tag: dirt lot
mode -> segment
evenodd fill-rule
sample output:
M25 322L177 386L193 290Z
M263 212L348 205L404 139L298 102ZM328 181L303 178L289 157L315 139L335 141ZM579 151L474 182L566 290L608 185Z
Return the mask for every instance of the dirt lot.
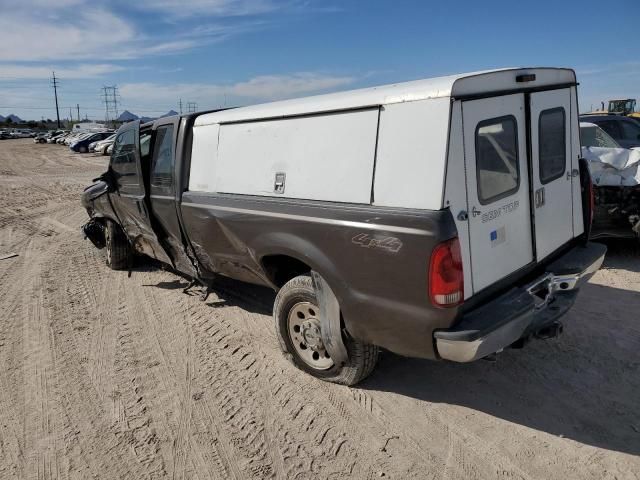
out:
M79 204L79 193L106 165L105 157L81 156L56 145L34 145L31 140L0 141L0 257L14 251L18 256L0 261L0 478L37 479L249 478L630 479L640 479L640 252L626 243L611 244L606 266L583 291L577 305L566 320L566 333L558 340L532 343L526 350L502 353L497 363L447 364L383 355L377 372L357 389L326 384L299 373L278 352L270 315L273 293L233 282L222 282L206 302L180 292L186 281L149 263L136 266L131 277L105 268L103 257L78 231L86 216Z

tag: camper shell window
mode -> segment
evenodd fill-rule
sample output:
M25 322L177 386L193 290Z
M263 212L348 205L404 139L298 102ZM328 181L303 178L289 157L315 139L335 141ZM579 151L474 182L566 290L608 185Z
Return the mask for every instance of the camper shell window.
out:
M539 118L539 170L540 180L543 185L559 178L565 173L566 167L566 157L565 110L561 107L541 111Z
M486 120L479 123L476 129L475 140L476 152L478 197L482 205L488 204L517 192L519 188L520 178L518 153L517 122L514 116L510 115Z

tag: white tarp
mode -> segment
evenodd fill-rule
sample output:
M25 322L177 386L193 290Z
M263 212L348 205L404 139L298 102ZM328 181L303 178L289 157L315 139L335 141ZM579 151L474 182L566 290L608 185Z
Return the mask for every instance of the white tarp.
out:
M616 148L588 147L582 147L582 155L589 163L590 171L594 184L604 186L634 186L640 184L640 150L636 149Z

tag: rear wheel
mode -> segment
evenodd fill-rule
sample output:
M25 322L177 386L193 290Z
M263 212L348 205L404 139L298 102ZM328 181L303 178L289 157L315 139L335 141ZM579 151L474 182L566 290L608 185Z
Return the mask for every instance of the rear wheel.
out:
M347 385L354 385L370 375L376 364L379 352L378 347L364 343L343 335L343 339L348 355L348 361L342 365L336 365L323 345L318 303L312 280L309 275L303 275L294 278L285 284L277 294L274 306L274 319L280 345L287 358L298 368L322 380Z
M79 148L79 152L82 153L87 153L88 151L88 147L84 146L80 146Z
M116 223L110 220L106 220L105 237L105 245L106 263L112 270L121 270L126 268L129 264L132 253L131 248L123 231Z

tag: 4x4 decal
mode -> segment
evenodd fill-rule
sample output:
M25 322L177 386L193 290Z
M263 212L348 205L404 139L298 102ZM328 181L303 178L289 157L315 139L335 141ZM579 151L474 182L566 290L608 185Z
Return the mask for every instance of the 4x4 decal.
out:
M380 236L372 237L371 235L364 233L360 233L352 238L352 243L365 248L372 248L384 250L394 253L397 253L402 247L403 245L399 238L388 236Z

